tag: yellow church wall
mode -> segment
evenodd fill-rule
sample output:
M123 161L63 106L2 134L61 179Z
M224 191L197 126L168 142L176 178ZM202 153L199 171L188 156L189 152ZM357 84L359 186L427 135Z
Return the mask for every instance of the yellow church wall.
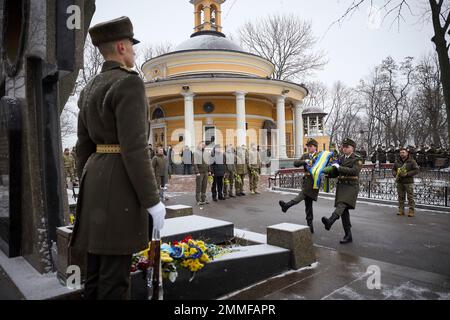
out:
M168 76L177 76L185 74L205 73L216 72L229 72L239 74L248 74L263 77L267 76L265 72L257 68L253 68L248 66L229 64L217 63L212 64L206 63L197 63L199 64L169 67L167 68Z

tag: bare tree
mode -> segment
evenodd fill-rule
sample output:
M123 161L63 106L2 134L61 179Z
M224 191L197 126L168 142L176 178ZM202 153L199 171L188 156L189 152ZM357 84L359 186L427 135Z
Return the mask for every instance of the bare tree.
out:
M326 63L323 52L314 50L317 41L313 34L311 23L303 21L300 18L293 15L273 15L266 18L255 21L247 22L239 31L240 40L243 47L250 52L261 56L272 62L275 66L275 71L273 75L274 79L289 80L296 79L302 81L314 71L322 68Z
M345 138L355 136L359 131L358 125L359 121L359 114L362 108L361 105L358 101L358 97L357 93L354 89L346 87L342 82L339 81L335 83L331 92L330 109L325 121L326 126L327 126L330 138L330 142L341 141Z
M139 73L142 78L146 78L142 69L143 64L149 60L164 54L171 52L173 48L173 44L169 42L163 42L165 43L151 44L145 44L141 45L139 49L137 49L136 53L136 57L135 68Z
M314 81L312 82L307 82L306 87L308 88L309 94L305 97L303 105L305 109L309 107L318 107L325 111L327 106L328 94L328 90L327 86L323 83L318 81Z
M78 95L81 91L93 77L100 73L104 60L103 56L102 56L97 47L95 47L92 43L90 36L86 38L84 49L84 67L81 69L73 91L71 95Z
M428 0L430 6L422 12L422 20L431 21L434 31L434 36L430 39L435 45L439 63L440 71L440 80L442 84L442 89L446 107L447 121L447 139L450 139L450 62L449 53L450 43L448 43L450 32L450 2L442 0ZM412 6L413 0L384 0L384 5L380 8L384 13L384 18L393 17L393 22L397 22L399 27L402 21L406 21L403 11L408 10L413 16L415 10L424 10L416 5L415 7ZM373 0L353 0L341 17L332 23L332 25L341 22L364 4L369 2L373 8Z
M414 102L418 107L416 114L416 121L414 125L418 130L415 139L421 144L428 143L432 143L437 146L443 145L447 147L447 139L445 127L447 119L441 83L440 82L440 75L438 59L436 54L431 54L422 58L417 67L414 81L416 86L416 93L414 98Z

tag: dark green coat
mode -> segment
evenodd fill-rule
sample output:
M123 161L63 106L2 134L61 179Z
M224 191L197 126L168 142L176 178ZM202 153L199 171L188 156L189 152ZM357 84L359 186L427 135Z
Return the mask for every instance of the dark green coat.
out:
M359 174L363 166L363 162L362 158L358 156L353 153L347 158L344 156L340 156L339 161L340 167L337 169L338 179L336 190L335 207L341 202L347 204L351 209L355 209L359 190Z
M148 246L149 215L146 209L159 203L159 195L147 145L148 138L147 103L143 81L136 72L120 66L119 62L107 61L103 66L101 73L88 83L81 93L78 103L79 110L78 123L77 159L78 171L81 175L80 193L77 205L76 221L70 245L94 254L111 255L126 255L138 252ZM96 154L96 144L121 144L121 154Z
M416 161L410 156L404 161L400 159L396 161L392 170L393 176L397 178L397 170L402 167L405 167L407 174L405 177L398 177L398 179L396 179L396 182L404 184L412 184L414 183L414 179L413 177L419 173L419 167Z
M302 179L302 183L301 187L304 194L315 201L317 201L319 192L319 189L315 189L313 188L314 184L314 181L312 175L310 175L306 169L306 165L305 161L307 161L312 159L319 153L317 153L313 155L309 153L304 153L300 159L294 162L294 166L297 167L303 166L305 169L305 174Z

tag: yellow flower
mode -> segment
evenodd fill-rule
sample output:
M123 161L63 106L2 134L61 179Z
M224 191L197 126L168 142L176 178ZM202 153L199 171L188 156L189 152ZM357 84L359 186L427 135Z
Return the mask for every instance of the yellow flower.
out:
M209 261L209 256L206 254L202 254L201 258L200 256L200 261L203 262L208 263Z
M149 249L145 249L147 250L144 250L140 252L139 251L139 255L140 255L146 258L147 259L148 259L148 255Z
M197 249L195 248L191 248L190 251L190 255L193 255L197 253Z

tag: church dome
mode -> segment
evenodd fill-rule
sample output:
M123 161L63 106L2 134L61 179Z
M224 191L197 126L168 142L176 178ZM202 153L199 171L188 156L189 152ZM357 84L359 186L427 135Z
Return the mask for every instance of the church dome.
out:
M219 32L211 31L199 31L201 32L194 33L191 38L183 42L175 48L173 52L181 51L200 50L222 50L244 52L244 50L237 44L230 40L226 39L225 35Z

